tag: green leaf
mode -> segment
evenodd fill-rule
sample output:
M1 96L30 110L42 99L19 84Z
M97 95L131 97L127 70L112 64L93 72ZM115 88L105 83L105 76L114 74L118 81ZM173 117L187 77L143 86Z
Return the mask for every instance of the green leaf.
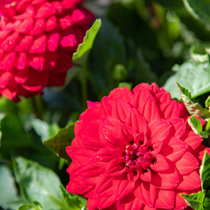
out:
M15 171L16 180L20 188L21 193L25 200L27 201L29 205L33 205L40 204L44 210L53 210L51 209L61 210L65 209L66 210L71 209L63 202L63 198L59 187L61 183L57 175L53 171L38 164L21 157L13 159L13 163ZM38 205L36 208L40 206Z
M193 17L199 20L200 20L208 25L210 25L210 8L209 1L207 0L183 0L185 6L189 12L190 12Z
M65 188L64 189L63 185L60 185L61 193L62 191L63 198L66 204L73 210L77 210L84 209L86 204L86 199L83 198L77 195L72 194L67 192Z
M24 204L22 205L17 209L20 210L29 210L34 207L33 206L33 205Z
M0 167L0 187L2 194L1 192L0 199L0 206L4 208L18 209L16 208L22 203L23 205L24 201L21 198L17 196L17 191L15 185L15 181L8 167L3 165L1 166Z
M174 70L176 71L175 74L170 77L166 82L164 86L165 89L171 93L171 96L180 99L180 95L178 90L176 86L176 82L177 82L182 86L192 91L192 98L194 98L204 94L210 91L210 69L209 62L200 63L196 63L192 60L188 60L188 61L179 66L180 65L175 65L173 69Z
M123 83L119 83L118 87L122 88L126 86L130 91L132 88L132 83L122 82Z
M209 56L207 52L208 52L208 48L210 47L210 43L202 42L201 43L197 43L193 46L190 49L190 54L192 59L197 62L202 62L209 61Z
M198 116L202 118L209 118L209 113L208 109L202 107L198 102L194 102L192 98L191 94L187 89L183 87L177 82L178 88L183 101L187 109L190 114L191 115Z
M210 157L208 153L206 151L203 159L202 162L202 164L200 170L200 175L202 183L202 189L207 189L210 185Z
M23 127L23 124L20 118L15 114L11 112L12 113L7 114L1 121L1 130L2 134L1 141L1 146L0 148L1 156L5 158L10 156L10 153L15 153L20 152L27 146L31 146L32 144L31 138L28 136Z
M74 136L74 125L68 125L67 127L60 129L56 135L51 138L47 140L43 141L44 146L45 145L51 149L60 157L65 159L69 161L70 159L66 152L65 148L70 145L72 140L73 140Z
M73 61L82 57L83 54L87 52L91 49L95 38L101 26L101 20L99 19L97 19L90 29L87 31L83 41L83 43L82 43L78 46L77 50L73 55Z
M207 132L203 131L201 122L200 121L200 120L193 116L192 116L188 119L188 123L192 129L196 134L201 136L203 138L208 138L208 136Z
M124 65L120 64L116 64L114 67L112 75L114 79L118 80L121 81L119 80L123 80L125 79L127 75L127 71Z
M116 66L123 65L124 67L125 61L125 48L124 44L123 39L117 27L116 27L107 20L103 20L103 24L98 33L94 42L93 47L90 53L88 61L88 75L96 93L98 94L99 98L103 97L103 96L108 94L112 89L116 87L120 80L116 81L116 78L113 78L113 72ZM121 69L123 72L123 77L127 74L126 69Z
M58 125L54 123L53 124L49 124L44 121L41 120L36 118L31 118L29 123L30 123L33 128L36 132L41 138L42 141L46 140L50 138L55 135L58 131L60 129Z
M209 95L205 102L205 105L208 109L210 106L210 97Z
M205 193L203 192L199 192L197 193L188 195L186 194L181 194L181 195L192 208L198 210L204 210L203 203L205 197Z

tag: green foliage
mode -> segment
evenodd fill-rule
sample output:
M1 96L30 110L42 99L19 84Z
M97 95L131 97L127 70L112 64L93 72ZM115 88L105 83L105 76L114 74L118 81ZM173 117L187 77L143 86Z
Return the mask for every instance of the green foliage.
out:
M210 193L209 189L210 185L210 155L206 152L205 152L200 169L200 174L202 185L201 183L202 191L200 191L200 192L188 195L186 194L181 194L182 198L183 196L187 202L193 209L198 210L208 210L210 206Z
M192 116L188 119L188 123L194 132L199 135L203 138L208 138L208 136L207 132L203 131L202 125L200 121L200 120L193 116Z
M70 178L65 169L69 166L70 159L66 152L66 146L70 145L74 137L74 123L87 106L87 100L98 101L116 87L127 87L131 89L141 82L156 82L170 92L173 98L182 99L186 106L189 113L194 116L189 118L189 124L196 133L204 138L205 145L209 146L210 124L209 114L210 100L208 96L210 92L210 49L209 38L210 8L208 0L178 0L174 1L162 0L105 0L106 4L101 5L100 1L90 0L85 2L97 16L101 18L96 20L92 27L87 31L83 41L73 55L73 66L68 72L65 86L57 88L53 87L43 89L43 96L36 96L31 99L24 99L19 103L13 103L3 97L0 100L0 139L0 162L2 162L0 169L0 209L7 210L31 210L50 209L75 210L86 209L86 199L66 192L62 184L66 185ZM201 169L202 191L191 195L183 195L192 208L210 210L209 155L205 154ZM201 123L195 116L205 118L206 124L202 127ZM12 166L15 170L15 178L13 175ZM14 168L10 161L13 157ZM177 89L176 81L180 84Z
M210 15L209 17L210 12L210 8L209 1L207 0L183 0L184 3L189 12L197 19L201 20L202 21L208 25L210 25Z
M69 146L74 137L74 125L68 125L67 127L60 129L56 135L51 138L47 140L43 141L44 146L45 145L54 151L58 156L67 160L70 161L70 159L65 150L66 146Z
M1 192L0 201L0 206L2 206L4 208L17 209L20 204L24 203L24 200L18 196L18 194L17 190L15 186L15 182L8 167L4 165L0 165L0 187L2 194Z
M99 19L97 19L90 29L87 31L83 41L83 43L81 43L78 47L77 51L73 54L73 60L74 60L78 59L82 57L84 53L88 52L92 47L96 34L97 35L99 28L100 30L101 24L101 20Z
M188 61L187 61L181 65L175 65L173 69L176 73L168 79L164 86L165 89L171 93L172 97L179 98L180 98L178 90L176 87L176 81L181 85L188 89L192 91L192 98L194 98L202 95L210 91L210 82L209 84L210 78L210 69L209 62L199 63L195 63L194 61L190 60Z
M203 203L205 197L205 193L204 192L201 192L197 193L188 195L182 194L181 193L182 198L183 196L187 202L193 209L200 210L204 210Z
M86 208L86 201L87 203L86 199L80 196L72 194L67 192L65 188L64 189L63 185L60 185L61 193L62 191L63 198L65 202L70 208L70 209L74 210L78 210L82 209L82 210Z
M198 116L204 118L208 118L210 114L209 113L208 109L204 108L197 102L195 102L192 98L191 94L187 89L183 87L178 83L177 83L179 91L183 101L184 102L187 109L190 114L191 115Z
M202 184L202 189L208 189L210 186L210 157L208 153L206 151L203 159L202 164L202 165L200 169L200 173Z
M66 210L70 209L63 201L62 193L61 192L59 186L61 184L59 179L53 171L38 164L21 157L13 159L13 164L14 166L16 179L20 188L21 193L23 197L27 203L27 205L22 205L20 210L29 208L29 206L33 206L40 209L40 204L43 209L49 210L54 209L61 210L66 209Z

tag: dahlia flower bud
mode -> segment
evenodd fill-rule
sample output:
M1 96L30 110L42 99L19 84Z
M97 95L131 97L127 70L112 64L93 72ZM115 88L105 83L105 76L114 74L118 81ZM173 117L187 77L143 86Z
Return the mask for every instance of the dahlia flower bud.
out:
M187 209L191 209L185 201L180 195L180 193L189 194L200 191L201 185L199 170L204 151L209 149L201 144L203 139L192 131L187 122L188 117L188 113L183 103L172 100L169 93L155 84L150 85L146 84L140 84L131 91L126 87L113 90L108 97L104 97L101 102L88 102L88 108L80 117L75 126L75 137L71 145L66 148L67 153L71 157L72 162L67 171L70 175L70 180L67 186L67 191L72 193L81 195L88 198L88 210L123 210L127 209L132 210L154 210L171 209L176 210Z
M49 86L61 86L65 83L66 72L72 65L71 59L78 46L83 40L86 31L90 26L95 16L91 12L80 5L84 0L5 0L0 2L0 13L1 17L0 24L0 94L15 102L20 100L19 96L29 97L35 94L39 94L44 87Z

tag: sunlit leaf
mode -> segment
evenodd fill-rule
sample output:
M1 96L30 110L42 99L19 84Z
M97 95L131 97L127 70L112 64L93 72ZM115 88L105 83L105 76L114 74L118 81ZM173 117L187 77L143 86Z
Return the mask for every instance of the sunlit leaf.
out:
M191 93L187 89L183 87L178 83L177 83L180 94L185 105L187 109L190 114L191 115L198 116L204 118L209 118L209 113L208 109L202 107L199 103L194 101L192 98Z
M16 180L20 188L21 193L24 198L29 204L36 205L35 201L41 205L44 210L50 210L54 209L59 210L66 210L70 209L64 202L59 186L61 184L59 179L55 172L36 163L21 157L16 157L18 158L13 159L13 163L15 171Z
M191 194L189 195L185 194L181 194L181 195L193 209L200 210L204 210L203 203L205 197L205 193L204 192L200 192L198 193Z
M81 197L77 195L72 194L67 192L65 188L64 189L63 185L60 185L61 193L62 191L63 198L66 204L73 210L80 210L84 208L85 208L86 203L86 199Z
M99 19L97 19L91 28L87 31L82 44L79 45L77 50L73 55L73 60L80 59L78 58L82 57L82 55L91 49L95 38L101 26L101 20Z
M182 86L191 91L192 95L192 98L194 98L204 94L210 91L210 69L209 62L199 63L197 63L191 60L187 61L181 65L176 65L174 66L175 74L169 78L166 82L164 86L165 89L171 93L171 96L179 99L181 97L180 96L176 83L177 82Z
M207 189L210 185L210 156L206 151L203 159L202 164L202 165L200 169L200 173L202 184L202 189Z

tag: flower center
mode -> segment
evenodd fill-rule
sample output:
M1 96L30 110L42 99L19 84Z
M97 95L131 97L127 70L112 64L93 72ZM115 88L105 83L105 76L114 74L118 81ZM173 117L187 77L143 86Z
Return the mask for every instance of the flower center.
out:
M129 168L133 169L133 168L137 170L140 169L147 169L151 163L152 161L152 157L148 150L148 149L145 145L141 145L139 146L135 144L131 145L127 145L125 151L125 158L126 166Z

